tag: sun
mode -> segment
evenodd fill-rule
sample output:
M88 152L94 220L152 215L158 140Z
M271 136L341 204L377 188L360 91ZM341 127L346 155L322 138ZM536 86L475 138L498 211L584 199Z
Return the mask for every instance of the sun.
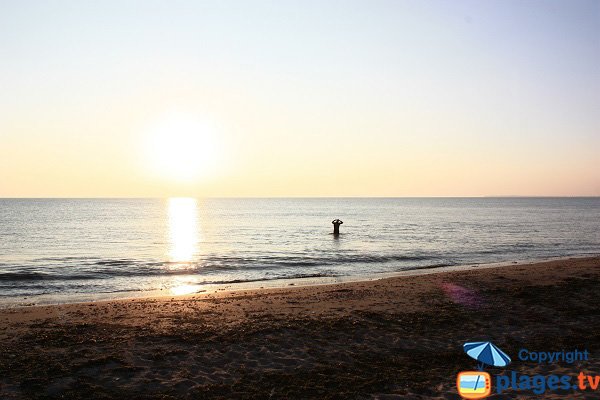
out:
M149 125L144 131L145 163L153 174L172 181L187 182L197 181L199 179L213 177L218 168L221 157L221 149L219 140L218 131L214 125L207 120L196 115L178 112L172 112L163 116Z

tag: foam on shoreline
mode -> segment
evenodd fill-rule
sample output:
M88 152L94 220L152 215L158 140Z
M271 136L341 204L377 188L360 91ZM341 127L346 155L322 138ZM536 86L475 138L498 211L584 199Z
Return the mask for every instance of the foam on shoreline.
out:
M8 300L0 301L0 309L7 308L84 303L89 303L120 300L160 298L181 298L186 296L210 293L245 291L249 290L256 291L266 289L328 285L344 283L367 282L390 278L427 275L444 273L528 265L554 261L600 257L599 255L587 255L556 257L488 263L445 266L419 267L393 272L347 276L339 276L331 277L327 276L298 278L289 278L220 284L199 285L192 287L187 287L180 293L158 290L104 293L92 294L88 293L64 295L43 295L25 298L18 300Z

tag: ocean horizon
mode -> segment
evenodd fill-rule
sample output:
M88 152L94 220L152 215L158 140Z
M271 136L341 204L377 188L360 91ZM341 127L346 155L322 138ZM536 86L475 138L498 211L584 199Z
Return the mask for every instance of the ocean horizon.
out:
M260 198L104 198L0 199L0 303L7 304L68 301L72 299L90 300L115 297L137 297L158 292L170 295L194 293L213 289L219 285L247 283L276 285L286 279L370 277L416 269L573 256L597 255L600 251L600 197L494 197ZM339 236L333 235L331 221L338 218L344 222Z

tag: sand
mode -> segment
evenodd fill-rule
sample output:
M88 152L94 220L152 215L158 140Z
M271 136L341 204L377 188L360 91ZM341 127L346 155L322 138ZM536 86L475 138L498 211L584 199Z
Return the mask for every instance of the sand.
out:
M58 398L157 399L252 398L263 399L458 398L455 382L458 371L475 369L476 363L462 352L462 343L475 340L491 340L514 358L511 369L528 375L558 373L577 375L580 370L600 374L600 256L434 274L328 285L199 294L191 296L120 300L48 306L35 306L0 310L0 399ZM588 349L591 359L575 366L564 363L541 366L516 360L520 348L541 350ZM544 397L599 398L600 390L583 392L557 391ZM530 391L509 391L489 398L541 398Z

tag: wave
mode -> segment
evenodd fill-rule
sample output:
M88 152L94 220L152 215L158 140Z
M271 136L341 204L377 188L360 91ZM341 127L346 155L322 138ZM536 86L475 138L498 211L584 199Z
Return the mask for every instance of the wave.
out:
M246 283L292 279L319 278L330 278L339 276L339 274L328 272L322 273L314 273L302 274L302 273L285 276L255 278L243 279L228 279L208 280L194 283L197 285L220 285ZM28 285L19 285L19 290L29 289L36 295L56 293L58 291L52 289L52 286L44 286ZM132 292L130 288L126 289L104 290L99 287L89 286L88 289L94 289L93 292L99 294L117 293ZM162 289L159 287L134 290L136 291L149 291ZM13 297L14 293L0 293L0 298L5 297ZM9 286L0 283L0 288ZM43 292L39 290L44 289Z
M0 282L33 281L60 281L106 279L121 277L136 277L145 276L150 277L200 274L204 275L250 271L265 271L283 274L285 278L295 278L303 268L315 268L359 264L381 264L393 262L422 262L426 260L435 260L433 256L396 254L388 255L364 254L348 254L336 256L273 256L239 257L209 256L202 260L191 262L165 262L150 260L122 259L72 258L47 258L45 262L38 265L14 265L0 264Z

